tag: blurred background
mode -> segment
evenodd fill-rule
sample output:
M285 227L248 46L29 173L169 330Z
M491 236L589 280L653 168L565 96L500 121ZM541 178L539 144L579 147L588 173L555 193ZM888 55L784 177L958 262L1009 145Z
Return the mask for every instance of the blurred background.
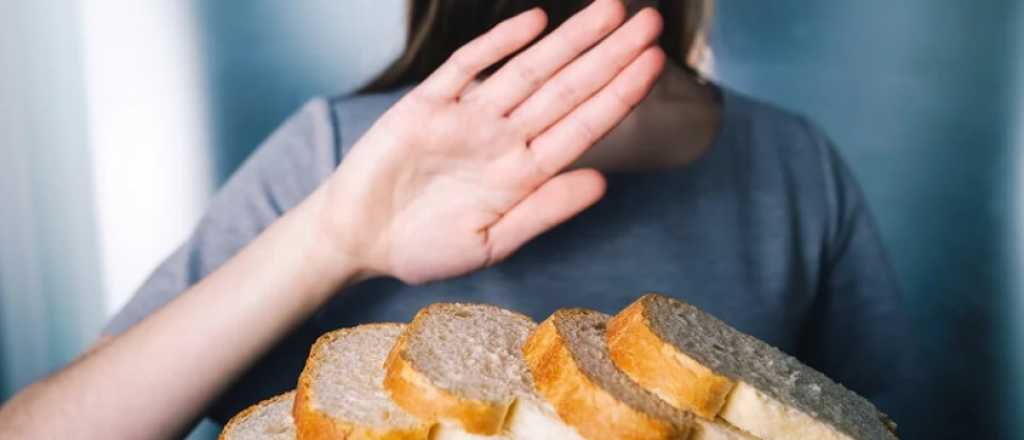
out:
M40 0L31 2L5 1L0 19L0 341L0 400L72 359L93 340L108 317L122 305L155 265L186 237L215 189L271 130L311 96L343 94L362 84L400 52L404 39L405 0L332 0L223 2L167 0L116 2L101 0ZM712 35L716 79L724 85L810 116L832 136L864 186L905 289L907 304L928 359L931 396L927 405L906 412L904 438L1024 438L1024 229L1024 9L1015 1L890 0L719 0ZM206 423L191 435L195 440L215 437L218 428Z

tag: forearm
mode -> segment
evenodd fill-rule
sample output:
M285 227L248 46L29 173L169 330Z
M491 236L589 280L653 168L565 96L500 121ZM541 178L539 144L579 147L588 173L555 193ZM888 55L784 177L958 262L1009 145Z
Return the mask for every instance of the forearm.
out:
M333 246L319 242L317 227L322 195L318 192L279 220L223 266L138 325L56 375L30 388L7 404L0 413L0 437L27 438L165 438L177 434L215 396L290 329L310 315L338 289L360 277L356 264L330 252Z

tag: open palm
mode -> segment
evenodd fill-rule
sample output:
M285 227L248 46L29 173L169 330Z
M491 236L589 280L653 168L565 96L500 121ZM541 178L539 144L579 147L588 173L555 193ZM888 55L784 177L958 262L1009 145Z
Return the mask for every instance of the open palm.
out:
M330 238L374 275L392 275L412 284L460 275L502 260L531 239L594 204L604 194L604 180L596 170L562 171L624 118L646 94L663 66L665 55L652 45L662 29L659 15L651 9L643 10L624 24L625 12L619 0L599 0L515 57L480 84L474 81L481 71L525 47L543 31L547 21L542 11L531 10L504 22L456 51L448 61L386 112L356 144L326 185L325 225Z

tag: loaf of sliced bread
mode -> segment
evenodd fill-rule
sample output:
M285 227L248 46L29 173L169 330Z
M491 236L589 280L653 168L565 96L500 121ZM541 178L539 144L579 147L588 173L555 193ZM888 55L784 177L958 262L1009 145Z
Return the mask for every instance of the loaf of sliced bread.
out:
M689 413L671 406L637 384L616 367L609 356L606 340L606 327L609 316L595 311L580 309L564 309L556 312L533 332L524 347L524 355L539 394L550 402L563 420L578 430L583 437L589 440L636 439L652 439L753 440L753 438L723 423L699 420Z
M721 418L763 440L799 439L835 439L854 440L895 439L895 424L868 401L790 356L762 341L739 331L689 304L663 295L651 294L642 297L609 321L607 337L610 354L616 365L637 383L656 394L674 407L691 411L707 419Z
M427 440L433 424L422 420L403 410L392 401L383 387L385 359L405 327L401 324L385 323L364 325L334 331L321 336L313 345L305 367L299 378L294 407L294 415L298 439L350 439Z
M580 439L577 433L560 420L553 410L534 394L532 382L522 356L523 342L537 325L526 316L490 305L440 303L423 308L408 326L391 352L386 363L385 387L399 406L425 420L435 421L440 424L435 430L436 439L459 438L478 438L485 436L520 439Z
M219 437L220 440L296 440L296 432L291 413L295 392L288 392L258 403L244 410L235 416L226 424Z

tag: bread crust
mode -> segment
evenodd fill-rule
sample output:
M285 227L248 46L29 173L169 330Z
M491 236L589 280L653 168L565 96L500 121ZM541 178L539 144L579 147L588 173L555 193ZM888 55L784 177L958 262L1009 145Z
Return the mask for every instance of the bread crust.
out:
M634 409L614 397L589 379L579 366L566 345L566 341L559 333L554 320L573 314L573 310L560 310L546 320L531 334L523 348L526 363L532 374L537 392L551 404L566 423L573 427L587 440L647 439L689 439L689 427L673 425L669 422L657 419Z
M228 435L234 430L236 426L242 423L251 415L255 412L267 406L289 398L293 398L294 393L290 391L264 400L245 409L234 416L226 423L218 437L218 440L228 440Z
M405 355L409 333L416 330L420 324L422 315L430 312L429 307L420 311L399 338L386 360L384 386L395 403L413 415L432 422L443 421L453 422L469 433L481 435L496 435L502 431L505 421L515 400L503 403L474 400L455 395L447 390L437 387L422 373L417 371Z
M716 373L680 351L670 343L660 338L653 330L645 312L652 294L642 297L616 315L608 322L607 337L610 356L618 368L643 387L654 393L674 407L689 411L708 420L714 420L721 411L735 385L735 381Z
M398 324L382 323L380 324L371 324L329 332L319 337L312 347L305 367L299 378L292 412L296 427L297 439L302 440L427 440L433 424L425 421L419 425L405 429L392 429L381 431L349 421L335 418L316 408L313 397L312 387L314 378L323 362L323 348L338 338L357 329L376 326L394 326Z
M678 348L670 340L661 337L652 311L661 306L661 300L678 301L672 298L652 293L640 298L609 321L607 331L609 353L616 365L636 382L675 407L691 411L709 420L721 419L747 434L765 439L798 438L849 439L857 435L833 422L823 420L818 413L784 403L773 395L762 391L740 377L718 374ZM881 438L896 438L891 421L872 407L879 417L882 433L874 427L863 428L862 437ZM826 377L804 365L807 370L823 377L822 385L828 385ZM847 393L854 394L838 385L834 385ZM858 413L863 408L854 408Z

